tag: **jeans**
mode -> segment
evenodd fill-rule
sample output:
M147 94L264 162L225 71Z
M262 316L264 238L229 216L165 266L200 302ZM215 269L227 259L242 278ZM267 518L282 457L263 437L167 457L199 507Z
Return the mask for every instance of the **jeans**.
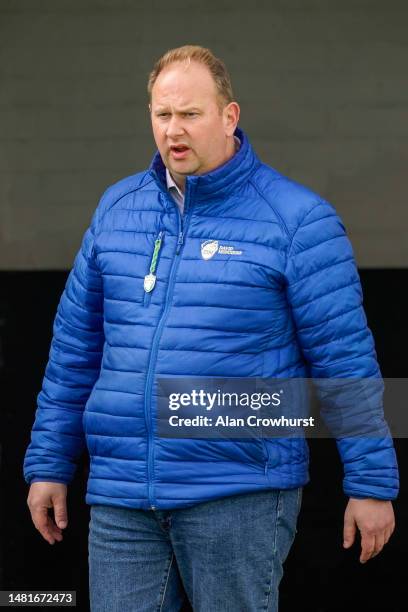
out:
M142 510L102 505L92 505L89 535L89 577L91 612L178 612L187 596L194 612L278 612L278 588L283 572L282 567L295 537L297 520L302 498L302 487L288 490L269 490L223 498L176 510Z

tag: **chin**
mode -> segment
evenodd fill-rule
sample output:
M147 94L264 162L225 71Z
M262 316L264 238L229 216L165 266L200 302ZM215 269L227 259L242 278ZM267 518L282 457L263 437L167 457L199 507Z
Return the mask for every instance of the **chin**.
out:
M192 166L188 167L187 165L183 166L182 162L177 166L173 165L173 164L169 166L169 170L180 175L185 175L185 176L194 174L197 172L198 168Z

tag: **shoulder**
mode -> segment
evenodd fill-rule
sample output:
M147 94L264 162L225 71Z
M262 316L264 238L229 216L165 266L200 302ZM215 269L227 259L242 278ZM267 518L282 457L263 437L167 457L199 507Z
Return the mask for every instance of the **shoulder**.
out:
M121 179L108 187L102 195L95 212L96 223L100 222L104 215L111 209L121 200L129 194L142 189L148 186L154 180L147 169L146 170L135 174L127 176Z
M253 175L251 181L258 194L273 209L290 240L303 222L322 217L338 216L334 206L317 193L305 185L284 175L265 163L261 163L257 170Z

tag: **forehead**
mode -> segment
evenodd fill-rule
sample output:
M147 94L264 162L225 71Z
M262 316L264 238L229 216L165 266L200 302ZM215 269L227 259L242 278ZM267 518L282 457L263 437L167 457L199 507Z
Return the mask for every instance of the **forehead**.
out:
M174 62L160 72L152 89L152 104L178 103L183 105L209 101L217 99L217 91L215 82L209 70L206 66L196 62Z

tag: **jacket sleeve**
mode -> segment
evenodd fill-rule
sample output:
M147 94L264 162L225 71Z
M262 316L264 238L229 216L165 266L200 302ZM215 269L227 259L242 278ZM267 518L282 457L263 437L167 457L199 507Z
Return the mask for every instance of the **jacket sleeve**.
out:
M77 254L58 307L53 327L53 338L41 390L38 396L38 405L31 434L31 441L26 451L24 462L24 477L27 483L38 481L53 481L67 484L72 480L80 456L85 448L85 439L82 423L82 418L85 405L93 387L99 375L104 341L103 324L103 301L101 276L96 266L93 253L94 241L94 222L84 235L80 250Z
M364 313L362 290L352 248L344 227L334 208L327 201L319 201L305 216L292 237L285 270L287 297L297 332L298 340L312 379L350 379L363 383L372 380L371 393L356 393L353 407L349 392L339 393L333 404L347 417L348 412L372 419L380 435L334 435L344 468L343 489L348 496L363 498L394 499L398 493L399 482L397 462L392 438L384 418L382 405L383 385L372 336Z

